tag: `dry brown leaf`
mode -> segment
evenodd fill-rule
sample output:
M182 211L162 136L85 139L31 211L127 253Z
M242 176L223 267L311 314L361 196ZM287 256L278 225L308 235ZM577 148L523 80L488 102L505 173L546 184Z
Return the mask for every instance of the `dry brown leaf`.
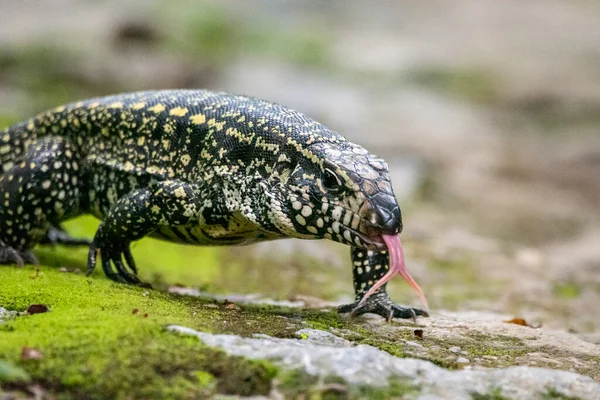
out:
M32 304L28 306L27 311L28 314L36 314L45 313L50 311L48 306L44 304Z
M508 323L519 325L528 327L536 329L541 327L542 325L540 324L536 326L529 324L525 319L516 317L509 320L503 322Z

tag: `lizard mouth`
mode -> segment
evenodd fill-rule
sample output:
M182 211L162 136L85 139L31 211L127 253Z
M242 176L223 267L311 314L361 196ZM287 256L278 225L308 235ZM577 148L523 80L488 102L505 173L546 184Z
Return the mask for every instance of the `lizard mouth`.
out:
M378 251L387 250L387 246L382 236L378 234L369 234L358 231L340 223L340 232L337 236L341 239L340 242L368 250L376 250Z

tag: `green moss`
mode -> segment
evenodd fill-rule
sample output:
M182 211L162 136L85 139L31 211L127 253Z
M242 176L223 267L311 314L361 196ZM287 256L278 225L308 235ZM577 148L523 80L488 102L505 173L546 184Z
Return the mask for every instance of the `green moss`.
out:
M479 393L472 393L472 399L475 400L509 400L508 398L503 395L502 396L502 392L501 388L498 388L494 389L488 393L483 394Z
M169 21L166 29L164 46L166 50L180 54L197 62L218 66L236 57L247 55L285 60L297 65L324 67L329 65L327 37L317 26L289 26L273 24L267 24L262 21L255 21L238 16L215 4L207 4L200 8L181 2L179 6L156 10L162 25L165 21Z
M424 342L427 347L434 345L440 346L440 350L435 353L428 353L427 359L444 368L454 369L459 367L449 356L456 355L447 349L457 346L468 353L467 357L472 358L480 358L484 356L491 356L498 357L498 360L487 360L486 367L498 367L503 360L509 360L514 365L519 365L516 361L517 358L526 354L532 350L526 347L521 339L502 335L488 335L472 332L468 337L464 337L459 340L446 338L445 340L435 340L429 339Z
M0 53L0 68L13 84L30 93L27 103L27 110L23 110L25 114L23 117L28 117L32 114L48 108L87 97L119 91L123 91L123 87L117 87L114 83L99 81L88 74L81 74L79 68L84 62L79 52L64 46L58 46L54 43L45 43L41 42L23 46L5 47Z
M277 390L283 394L287 398L308 398L312 400L339 399L385 399L398 398L409 399L417 396L419 392L419 387L410 382L399 379L390 379L386 387L373 387L350 385L342 379L337 377L326 377L321 380L318 377L310 375L300 370L291 370L280 374L277 379Z
M530 350L521 339L503 335L485 335L480 333L472 332L468 336L459 339L447 338L441 339L426 337L418 342L426 349L436 347L434 352L429 351L417 357L411 350L409 357L415 357L430 361L441 367L452 369L460 367L448 356L456 356L449 349L456 346L460 347L462 351L467 351L467 357L474 358L480 358L484 356L496 356L500 360L486 360L486 366L491 367L497 366L501 359L508 359L514 362L516 358L525 355ZM415 340L413 328L395 330L391 334L389 330L383 336L377 327L366 324L355 324L347 326L359 334L359 338L348 336L347 340L362 344L370 345L397 357L408 357L407 350L410 350L404 341ZM410 322L395 322L399 327Z
M543 400L582 400L578 397L568 396L559 392L555 389L553 388L549 388L546 393L543 394L541 398Z
M555 282L553 289L555 295L561 298L570 299L576 298L580 296L582 290L581 286L575 283L571 282Z
M230 20L225 12L221 8L208 5L201 7L185 7L182 3L182 7L170 7L159 11L161 21L169 21L173 24L167 30L164 44L167 49L174 52L188 55L202 59L204 63L222 62L230 59L237 44L238 38L242 31ZM166 13L168 17L164 18Z
M287 398L297 398L303 394L310 392L313 387L318 384L318 377L308 374L301 370L290 370L288 371L284 371L279 374L277 378L277 389L286 395Z
M295 332L302 327L310 326L328 330L332 328L348 329L359 325L341 319L335 311L295 309L273 306L244 306L240 310L228 309L219 304L196 298L177 295L110 282L102 276L86 277L82 274L60 272L55 268L41 267L1 267L0 273L3 289L0 293L0 306L10 310L24 311L29 304L40 303L49 305L51 312L22 317L0 324L0 357L28 373L34 380L52 393L78 398L109 397L122 398L126 395L136 398L168 397L172 398L201 397L217 392L245 395L267 393L277 370L268 363L227 356L220 351L203 346L198 340L164 331L164 325L179 324L203 331L249 336L255 333L262 333L278 337L295 337ZM42 353L43 359L22 361L19 354L24 346L35 348Z
M429 292L435 293L435 297L431 299L430 305L432 309L439 308L454 310L462 306L467 302L474 302L497 298L504 286L504 282L497 280L491 280L480 273L477 263L470 254L458 251L450 258L440 258L431 254L429 248L421 248L418 243L413 243L411 249L414 253L415 258L427 261L429 268L428 272L430 281L425 293ZM400 303L411 304L414 300L414 292L407 290L405 285L403 292L396 292L393 285L389 293Z
M0 113L0 130L1 130L17 122L18 122L19 118L13 115L11 115Z
M405 346L404 343L398 344L371 338L367 338L369 339L364 339L360 341L361 344L365 344L370 345L388 353L397 357L403 358L407 356L404 350Z
M487 71L475 68L456 68L452 69L422 69L416 70L409 74L409 80L417 84L429 87L437 90L441 92L457 96L473 102L491 102L497 99L499 95L499 90L496 78Z
M355 392L353 397L359 399L393 399L398 398L407 399L416 398L420 392L419 387L411 382L399 379L390 379L388 386L384 388L364 387L360 388Z
M155 291L60 272L42 267L37 275L29 268L2 267L0 271L4 289L0 292L0 306L13 310L23 311L31 303L45 303L52 309L49 313L20 317L0 325L0 357L24 370L36 381L52 392L62 393L75 398L125 397L142 398L168 397L173 398L201 397L214 392L246 395L267 393L276 370L267 363L226 356L223 352L203 346L197 339L166 332L163 326L173 323L205 330L219 329L222 325L221 310L215 310L196 299L182 298ZM35 348L43 354L42 360L20 360L20 351L25 346Z

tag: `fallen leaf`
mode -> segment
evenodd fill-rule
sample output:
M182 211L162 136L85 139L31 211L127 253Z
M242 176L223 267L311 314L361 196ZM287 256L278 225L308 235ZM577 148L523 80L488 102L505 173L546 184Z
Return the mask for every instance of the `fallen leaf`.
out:
M528 327L536 329L541 327L542 325L541 323L535 326L530 324L524 319L515 317L510 320L504 321L505 323L509 323L519 325Z
M28 306L27 310L26 310L28 314L36 314L45 313L50 311L48 306L44 304L33 304Z
M134 314L134 315L138 313L139 311L139 309L137 308L133 308L132 310L132 314Z

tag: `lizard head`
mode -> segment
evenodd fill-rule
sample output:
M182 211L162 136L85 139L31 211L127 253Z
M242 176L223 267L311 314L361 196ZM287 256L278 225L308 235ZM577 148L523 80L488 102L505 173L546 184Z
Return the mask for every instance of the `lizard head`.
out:
M276 165L274 174L286 181L278 195L281 208L278 216L285 219L278 224L287 236L317 239L324 238L349 245L372 250L383 250L387 248L381 236L398 234L402 229L402 224L400 208L393 192L387 164L381 159L359 146L348 142L334 144L326 143L317 143L307 147L307 152L296 160L285 160Z

